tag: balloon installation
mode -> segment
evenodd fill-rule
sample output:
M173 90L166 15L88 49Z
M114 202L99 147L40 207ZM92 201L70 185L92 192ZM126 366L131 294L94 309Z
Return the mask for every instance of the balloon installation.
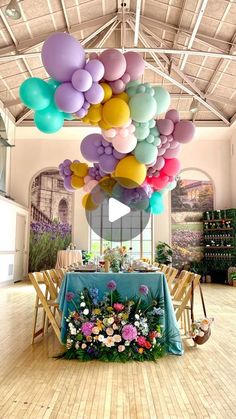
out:
M69 191L74 191L82 187L85 193L81 203L89 211L95 210L106 197L113 195L131 206L132 210L144 210L158 215L164 210L163 201L163 193L176 187L176 177L180 170L180 162L177 158L181 150L181 145L190 142L195 134L195 125L187 120L181 120L178 111L174 109L168 110L170 103L170 94L162 87L140 82L145 67L143 58L136 52L123 53L115 49L107 49L99 55L92 53L87 61L82 44L68 34L59 32L50 36L43 44L42 53L42 62L50 77L47 81L33 77L24 81L20 88L20 98L25 105L34 111L34 121L37 128L46 134L55 133L61 129L65 120L78 119L87 124L100 127L101 133L93 133L86 136L81 143L81 154L86 161L93 164L90 168L87 163L67 159L59 165L60 174L64 179L64 187ZM156 119L164 114L164 118Z

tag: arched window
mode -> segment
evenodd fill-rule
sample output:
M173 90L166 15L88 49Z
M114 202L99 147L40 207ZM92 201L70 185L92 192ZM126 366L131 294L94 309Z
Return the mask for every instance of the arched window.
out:
M65 224L66 223L68 222L68 204L66 200L65 199L61 199L58 206L58 214L60 222Z
M176 266L181 267L192 262L200 262L203 256L203 228L202 217L204 211L212 210L214 207L214 186L211 178L203 171L196 169L186 169L181 172L178 178L176 187L171 193L171 222L173 257L173 264Z

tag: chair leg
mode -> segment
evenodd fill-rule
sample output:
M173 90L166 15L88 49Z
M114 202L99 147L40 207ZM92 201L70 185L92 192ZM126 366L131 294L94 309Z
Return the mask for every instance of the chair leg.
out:
M38 296L36 296L34 312L33 321L33 329L31 343L32 345L34 342L35 335L36 331L36 328L38 312L38 306L39 300Z

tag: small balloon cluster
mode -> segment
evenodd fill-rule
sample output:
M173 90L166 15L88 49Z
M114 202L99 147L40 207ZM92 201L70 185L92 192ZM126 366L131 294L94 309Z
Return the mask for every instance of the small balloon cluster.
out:
M179 113L173 109L168 111L170 103L170 94L162 87L140 82L144 69L144 60L137 52L122 53L115 49L107 49L99 55L92 53L87 61L83 47L77 40L65 33L55 33L44 42L42 50L42 60L45 68L51 78L47 82L36 77L25 80L20 88L20 98L25 105L35 111L34 120L37 128L46 133L56 133L63 125L65 119L79 119L84 123L101 127L101 134L95 133L86 136L81 143L81 154L86 161L93 163L92 167L77 160L66 159L59 167L65 188L70 191L82 188L86 191L82 203L87 210L95 210L107 196L115 196L134 210L144 210L157 214L163 211L163 193L176 187L176 177L180 170L180 163L177 157L183 144L191 141L194 136L195 128L192 122L180 119ZM166 112L165 119L155 119Z

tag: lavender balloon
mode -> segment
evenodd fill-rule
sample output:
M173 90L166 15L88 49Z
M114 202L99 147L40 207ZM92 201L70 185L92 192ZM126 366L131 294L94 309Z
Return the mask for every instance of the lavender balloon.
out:
M72 84L75 89L81 92L83 92L87 91L91 88L93 80L89 72L83 69L78 69L73 73L72 80Z
M106 173L112 173L115 169L116 165L118 164L119 160L114 157L113 155L108 155L104 154L99 157L99 163L102 170Z
M71 176L66 176L64 179L64 186L66 190L70 192L74 192L75 190L71 185Z
M50 76L56 80L61 82L70 81L74 72L78 69L83 68L85 64L85 53L83 48L79 42L73 37L66 33L59 32L52 35L44 42L42 50L42 58L43 64L46 70Z
M92 59L86 64L85 69L86 70L89 72L92 78L93 82L97 82L101 80L104 75L105 70L103 65L102 62L96 59Z
M101 102L103 100L104 96L104 92L102 86L95 82L93 82L91 88L87 91L85 93L85 100L91 104L97 104Z
M85 159L91 162L95 162L95 163L99 161L99 155L97 150L102 144L103 139L102 135L94 133L85 137L81 143L80 149L82 154Z
M54 98L55 98L56 105L63 111L69 113L73 113L78 111L82 108L84 101L84 95L80 92L74 89L71 83L69 82L67 83L62 83L56 90Z

